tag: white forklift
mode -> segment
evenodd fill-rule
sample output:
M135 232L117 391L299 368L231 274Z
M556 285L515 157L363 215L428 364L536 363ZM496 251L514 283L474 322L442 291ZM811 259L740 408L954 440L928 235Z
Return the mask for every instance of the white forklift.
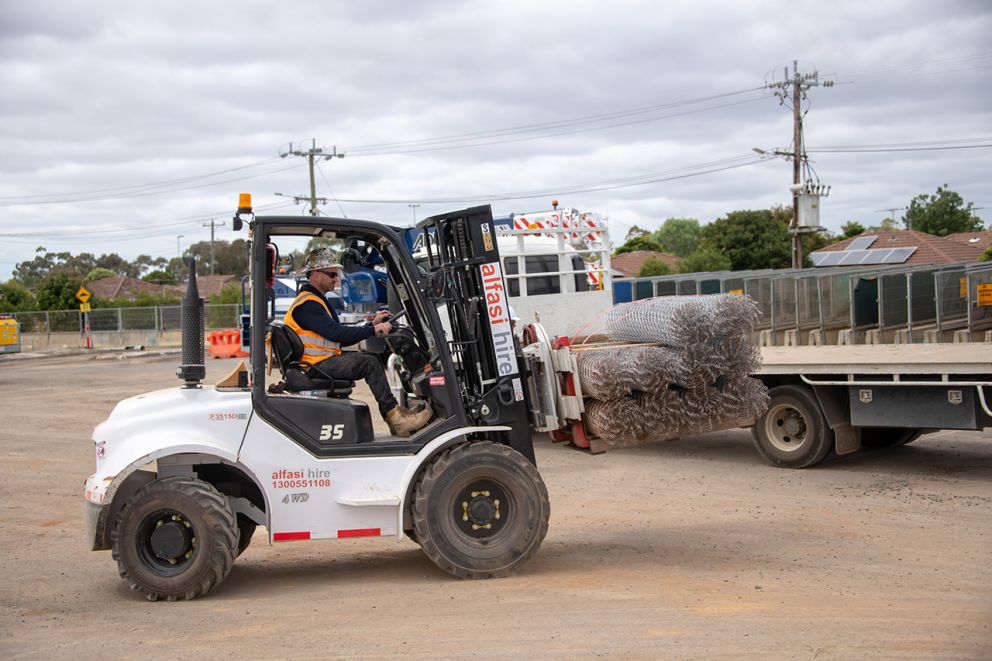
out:
M246 223L250 238L251 298L250 367L215 386L204 385L203 304L196 289L195 266L190 258L190 284L183 306L182 386L124 399L93 432L97 469L85 484L87 533L93 550L111 550L122 577L149 600L193 599L209 592L225 578L260 524L268 530L269 542L407 535L444 571L463 578L502 577L523 564L536 552L547 532L550 511L548 493L535 465L525 388L525 360L511 333L506 289L488 205L428 218L417 227L433 234L427 268L417 267L395 229L378 223L330 218L253 216L249 196L243 196L233 222L237 231ZM377 254L388 271L395 320L405 322L382 340L391 355L398 356L407 401L431 406L435 418L408 440L374 433L367 404L349 398L352 383L325 379L301 362L299 338L275 319L266 294L274 279L274 245L290 237L335 239L357 255ZM448 338L437 310L447 311ZM276 363L279 373L267 371L267 359Z

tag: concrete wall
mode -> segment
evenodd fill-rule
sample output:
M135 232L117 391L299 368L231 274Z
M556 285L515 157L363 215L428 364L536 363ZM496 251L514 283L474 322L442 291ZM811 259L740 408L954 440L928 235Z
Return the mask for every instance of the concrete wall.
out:
M145 331L103 331L91 333L92 347L96 349L109 348L119 348L127 346L166 347L181 347L181 332L177 330L173 331L161 331L147 330ZM60 333L23 333L20 338L22 352L42 351L61 348L82 348L86 346L84 336L77 332L64 332Z

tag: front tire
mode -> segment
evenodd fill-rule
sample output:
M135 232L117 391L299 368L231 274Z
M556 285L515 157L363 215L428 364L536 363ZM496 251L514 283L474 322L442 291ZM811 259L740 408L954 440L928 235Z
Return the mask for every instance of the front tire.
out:
M754 443L759 453L771 464L779 467L804 468L817 464L827 455L834 445L834 433L827 427L813 394L806 388L790 385L783 385L770 389L768 409L752 428Z
M487 441L479 441L459 445L436 458L427 470L416 488L412 513L416 538L427 556L441 569L457 577L474 579L502 577L521 566L537 551L547 532L550 513L548 492L536 468L519 453L507 446Z
M239 531L236 517L226 497L208 483L190 477L170 477L151 482L137 492L125 506L113 535L113 557L117 561L121 577L127 580L131 588L151 600L189 600L206 594L220 583L230 571L238 550Z

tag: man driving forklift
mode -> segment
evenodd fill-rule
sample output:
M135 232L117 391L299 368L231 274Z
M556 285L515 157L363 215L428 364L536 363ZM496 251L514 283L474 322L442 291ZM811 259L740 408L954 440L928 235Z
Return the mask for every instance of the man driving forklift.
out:
M284 318L284 324L290 327L299 335L304 347L303 362L318 366L321 373L336 379L351 380L365 379L392 434L404 438L425 426L434 413L429 406L416 412L399 405L390 388L381 362L374 356L359 352L342 353L341 348L353 345L375 335L385 335L392 330L387 311L378 312L370 323L360 326L348 326L341 323L332 307L328 305L325 295L340 286L342 266L338 254L328 246L312 249L306 256L300 274L307 278Z

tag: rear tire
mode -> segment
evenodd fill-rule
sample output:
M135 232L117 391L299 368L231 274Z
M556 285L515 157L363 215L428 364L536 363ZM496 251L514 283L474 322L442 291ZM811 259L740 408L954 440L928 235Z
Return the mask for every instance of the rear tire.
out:
M459 445L436 458L426 471L415 491L412 515L417 540L428 557L441 569L457 577L474 579L502 577L521 566L537 551L547 532L550 513L548 492L536 468L518 452L504 445L486 441L479 441Z
M770 389L769 394L770 402L767 410L751 429L754 443L759 453L771 464L779 467L804 468L817 464L829 453L834 444L834 433L827 427L813 394L807 389L799 386L783 385Z
M170 477L151 482L138 491L124 507L114 532L112 554L118 564L120 576L127 580L132 590L139 592L151 601L193 599L207 593L219 584L230 572L238 549L239 531L235 515L226 497L208 483L190 477Z

